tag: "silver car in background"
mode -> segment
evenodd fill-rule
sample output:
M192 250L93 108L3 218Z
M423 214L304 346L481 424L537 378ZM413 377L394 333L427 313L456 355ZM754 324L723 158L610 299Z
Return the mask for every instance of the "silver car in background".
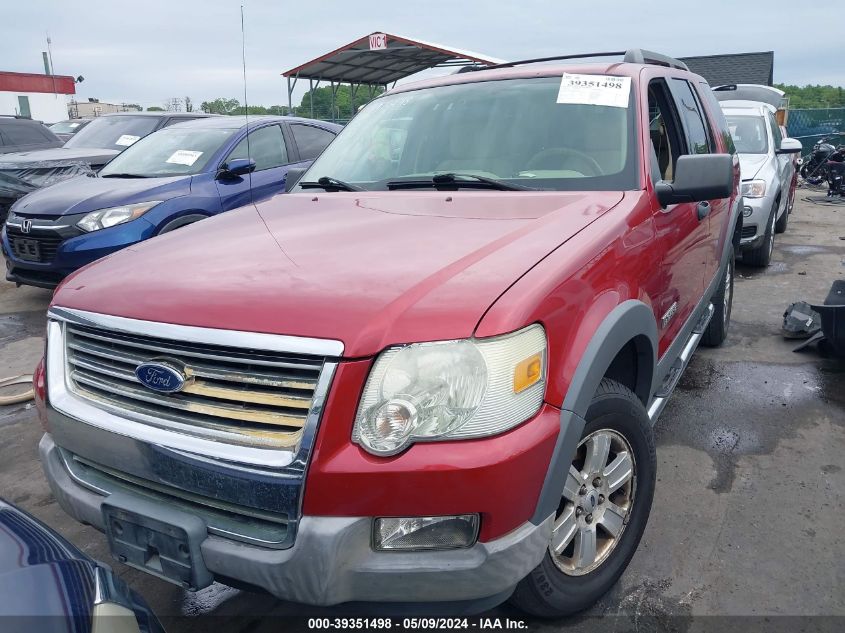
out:
M793 199L793 187L795 168L792 154L798 153L803 149L799 140L784 137L775 118L776 107L763 102L739 100L720 101L740 160L744 204L741 243L743 262L751 265L764 267L769 265L773 249L775 234L786 230Z

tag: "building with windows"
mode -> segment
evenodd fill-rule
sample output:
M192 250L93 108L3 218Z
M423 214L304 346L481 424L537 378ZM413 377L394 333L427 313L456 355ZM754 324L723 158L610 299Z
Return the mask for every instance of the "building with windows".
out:
M86 101L77 101L73 98L68 104L68 112L69 118L90 118L112 113L140 111L140 107L135 105L122 103L109 103L90 98Z
M75 94L75 80L70 76L23 73L0 71L0 115L14 115L32 118L48 124L69 118L67 110L69 96Z

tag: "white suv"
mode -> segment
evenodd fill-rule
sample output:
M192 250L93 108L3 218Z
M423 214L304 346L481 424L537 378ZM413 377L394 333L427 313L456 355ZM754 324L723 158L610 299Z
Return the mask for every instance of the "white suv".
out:
M744 263L762 267L768 266L773 249L774 235L785 231L793 202L792 186L795 169L791 154L800 152L802 147L799 140L784 137L774 115L777 110L773 105L757 101L727 100L720 103L725 115L740 160L742 184L742 193L744 200L741 245Z

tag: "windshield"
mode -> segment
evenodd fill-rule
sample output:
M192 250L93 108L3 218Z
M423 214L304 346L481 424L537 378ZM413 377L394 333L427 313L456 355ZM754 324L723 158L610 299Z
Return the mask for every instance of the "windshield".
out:
M172 127L163 129L142 139L109 162L100 172L100 176L123 174L147 177L160 177L197 174L201 172L211 158L228 139L235 133L237 129L205 129Z
M428 88L381 97L367 105L330 144L299 182L305 183L328 177L368 190L393 189L397 179L429 179L438 173L472 174L534 189L569 190L625 190L638 188L632 106L624 107L557 103L561 80L560 76L479 82Z
M92 121L68 140L64 147L116 149L121 151L143 137L151 133L160 122L160 118L149 116L106 116Z
M49 126L49 129L55 133L73 133L82 125L83 121L76 120L68 120L66 121L60 121Z
M768 150L768 141L765 121L762 117L745 115L725 115L738 154L766 154Z

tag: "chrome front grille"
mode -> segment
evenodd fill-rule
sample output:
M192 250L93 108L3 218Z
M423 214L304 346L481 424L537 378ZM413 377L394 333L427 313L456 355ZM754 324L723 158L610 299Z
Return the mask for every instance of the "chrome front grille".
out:
M268 448L294 448L301 439L325 360L323 357L220 346L147 336L68 322L65 326L65 355L69 391L103 408L138 421L192 435L241 445ZM135 368L140 364L153 361L164 361L181 366L188 381L178 393L166 394L146 388L135 376Z

